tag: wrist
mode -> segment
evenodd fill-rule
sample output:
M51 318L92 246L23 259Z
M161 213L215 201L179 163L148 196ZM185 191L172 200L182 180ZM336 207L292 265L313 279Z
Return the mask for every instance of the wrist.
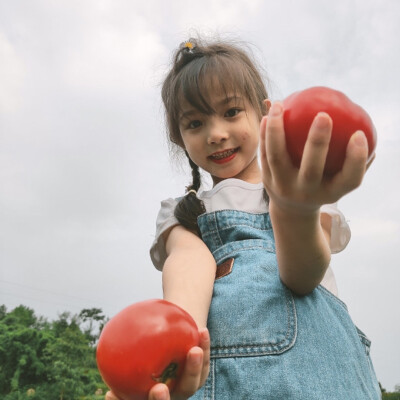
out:
M276 201L270 198L269 207L269 212L271 216L273 215L282 218L310 220L319 219L320 215L320 206L305 204L300 205L288 202L284 202Z

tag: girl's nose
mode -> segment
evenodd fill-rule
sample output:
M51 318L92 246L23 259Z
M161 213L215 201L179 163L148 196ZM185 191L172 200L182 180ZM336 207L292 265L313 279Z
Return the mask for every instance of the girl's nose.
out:
M229 135L229 134L224 126L224 124L218 123L212 123L214 124L210 124L210 125L207 138L207 143L210 144L218 144L228 139Z

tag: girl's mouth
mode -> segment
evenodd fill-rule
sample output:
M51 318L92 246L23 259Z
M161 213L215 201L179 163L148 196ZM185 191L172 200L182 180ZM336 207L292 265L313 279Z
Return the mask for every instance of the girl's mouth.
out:
M218 164L221 164L226 163L232 160L236 155L239 148L233 148L235 149L230 149L214 153L207 157L210 159L210 160Z

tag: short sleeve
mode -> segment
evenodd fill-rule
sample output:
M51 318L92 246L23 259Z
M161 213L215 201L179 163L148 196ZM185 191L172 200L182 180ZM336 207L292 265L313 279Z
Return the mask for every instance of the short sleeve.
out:
M161 271L163 267L165 261L167 257L165 245L163 238L163 233L173 226L179 224L178 220L174 217L174 211L177 204L177 200L171 198L161 202L161 207L158 214L156 221L156 231L155 238L152 245L150 249L150 256L154 266Z
M350 228L344 216L341 211L337 207L337 203L332 204L328 204L321 207L321 213L325 213L331 216L332 221L330 246L332 254L338 253L345 249L351 238L351 233Z

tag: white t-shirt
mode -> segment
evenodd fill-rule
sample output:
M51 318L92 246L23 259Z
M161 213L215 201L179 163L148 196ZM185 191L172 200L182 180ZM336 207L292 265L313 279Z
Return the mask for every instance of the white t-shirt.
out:
M254 184L233 178L222 180L210 190L200 192L198 196L204 203L207 212L211 212L231 209L255 214L259 214L268 212L268 206L264 198L264 190L263 183ZM150 254L153 264L158 270L162 270L165 261L167 256L162 234L167 230L173 226L179 224L178 220L174 217L174 211L177 204L178 200L170 198L161 202L161 208L158 215L156 223L156 233L154 241L150 250ZM337 253L343 250L347 245L350 239L351 234L350 229L342 213L337 209L336 204L329 204L321 207L321 212L331 215L332 220L330 248L332 253ZM337 295L337 290L336 281L331 267L329 267L321 284L335 295Z

